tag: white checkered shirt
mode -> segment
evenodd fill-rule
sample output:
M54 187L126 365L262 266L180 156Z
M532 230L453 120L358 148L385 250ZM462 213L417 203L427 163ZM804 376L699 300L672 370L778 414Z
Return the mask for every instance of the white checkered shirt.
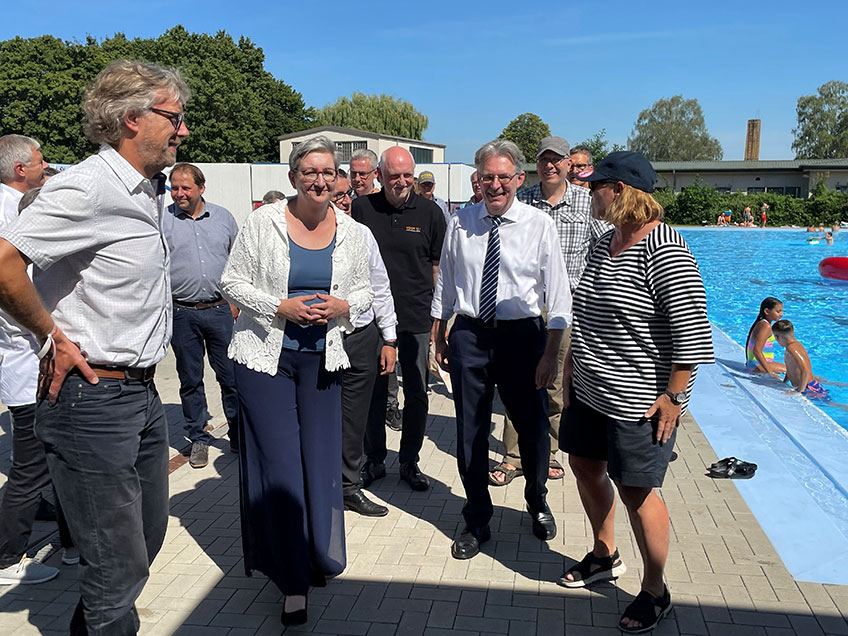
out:
M572 291L577 287L591 252L601 235L612 229L611 225L591 217L591 198L588 189L568 184L565 194L557 204L552 206L545 198L541 189L541 183L536 184L517 192L517 199L546 213L555 221L561 248Z
M145 178L111 147L103 145L99 152L49 180L31 206L0 234L36 265L34 282L44 304L56 323L87 355L90 363L148 368L164 357L171 337L172 314L168 250L160 230L164 197L156 192L159 184Z

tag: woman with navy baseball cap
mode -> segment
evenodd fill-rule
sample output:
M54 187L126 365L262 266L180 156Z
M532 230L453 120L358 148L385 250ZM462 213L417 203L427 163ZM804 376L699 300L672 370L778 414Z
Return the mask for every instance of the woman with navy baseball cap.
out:
M592 195L592 215L613 225L614 229L602 236L593 250L574 296L574 323L571 346L565 362L563 376L565 409L560 434L560 447L567 453L594 536L593 549L577 564L565 572L559 582L566 587L583 587L597 581L614 579L626 570L614 539L614 484L628 512L643 562L642 589L620 618L619 629L630 634L650 631L671 608L671 599L663 577L669 544L669 521L666 507L654 490L662 486L672 452L678 425L688 403L698 364L714 362L704 288L698 267L682 236L662 221L663 209L651 194L657 177L648 159L635 152L613 152L594 167L577 175L581 181L588 182Z

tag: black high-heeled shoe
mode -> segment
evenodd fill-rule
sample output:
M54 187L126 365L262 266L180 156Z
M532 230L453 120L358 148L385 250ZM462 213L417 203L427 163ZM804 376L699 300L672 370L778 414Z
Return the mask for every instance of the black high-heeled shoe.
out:
M287 626L304 625L307 621L307 609L305 608L290 612L285 612L285 605L281 614L281 621L282 625Z

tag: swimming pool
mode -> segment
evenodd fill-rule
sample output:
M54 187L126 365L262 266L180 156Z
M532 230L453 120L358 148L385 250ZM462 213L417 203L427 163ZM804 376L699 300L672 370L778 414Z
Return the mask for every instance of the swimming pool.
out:
M848 256L848 230L836 233L833 246L807 244L806 239L812 235L803 230L794 230L743 228L677 228L687 241L699 264L706 288L709 319L743 347L748 330L756 317L761 300L768 296L775 296L784 302L784 317L793 322L797 338L808 351L815 374L829 380L848 383L848 283L825 279L818 274L818 261L828 256ZM848 429L848 411L835 407L819 404L825 412L844 428ZM832 401L848 405L848 387L828 386ZM783 350L775 344L775 360L783 360ZM774 390L781 391L783 386L776 382Z

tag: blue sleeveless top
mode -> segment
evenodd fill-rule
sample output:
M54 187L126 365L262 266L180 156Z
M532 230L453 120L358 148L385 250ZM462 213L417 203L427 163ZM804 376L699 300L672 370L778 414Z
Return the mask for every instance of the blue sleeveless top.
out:
M298 245L289 236L290 258L290 265L288 283L288 298L318 293L329 294L332 274L332 256L336 240L335 235L330 244L323 249L308 249ZM325 347L326 325L301 325L288 320L285 325L283 344L283 349L312 352L322 352ZM322 301L317 298L305 304L311 305Z

